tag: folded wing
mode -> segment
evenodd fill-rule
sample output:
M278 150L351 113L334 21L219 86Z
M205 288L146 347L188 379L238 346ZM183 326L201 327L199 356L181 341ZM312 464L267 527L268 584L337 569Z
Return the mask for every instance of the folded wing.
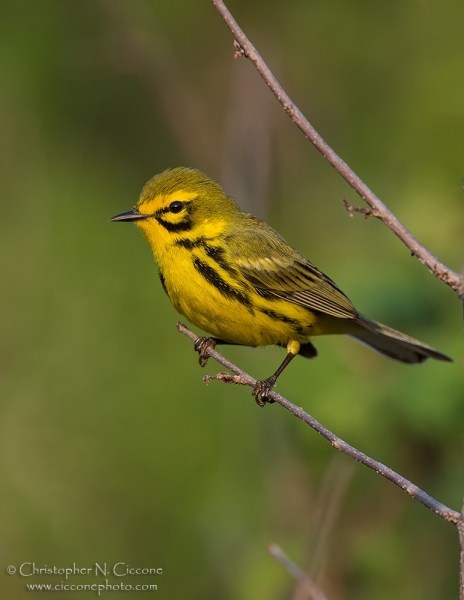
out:
M277 297L307 308L341 318L356 319L358 314L352 303L330 278L294 249L272 228L260 222L259 228L253 226L242 229L239 236L229 235L225 240L233 263L239 270L245 279L254 286L257 293L264 297L269 296Z

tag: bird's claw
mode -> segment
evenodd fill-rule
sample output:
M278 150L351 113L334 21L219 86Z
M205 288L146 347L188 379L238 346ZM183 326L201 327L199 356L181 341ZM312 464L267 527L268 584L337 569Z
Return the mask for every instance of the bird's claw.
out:
M256 403L261 407L264 407L266 403L274 403L275 401L268 398L269 394L272 390L276 383L277 378L273 375L264 380L257 381L253 389L252 394L255 398Z
M194 345L195 351L197 351L199 355L199 363L201 367L205 367L209 358L209 350L214 349L216 345L216 341L211 338L204 336L200 336L195 340Z

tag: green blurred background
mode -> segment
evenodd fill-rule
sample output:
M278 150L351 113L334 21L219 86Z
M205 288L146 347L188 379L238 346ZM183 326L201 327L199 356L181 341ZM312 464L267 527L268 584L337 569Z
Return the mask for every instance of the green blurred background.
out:
M330 599L452 599L458 595L458 542L454 528L365 468L336 453L328 443L276 404L259 410L247 389L202 383L202 375L220 370L212 361L202 372L190 341L176 333L177 315L161 289L149 248L134 227L108 223L108 218L133 206L145 181L165 168L180 165L198 167L221 182L243 207L263 217L340 285L362 312L426 341L455 358L453 365L435 362L412 368L384 359L348 338L316 339L320 357L314 363L297 359L279 380L278 390L356 447L393 468L451 507L459 510L464 492L464 410L461 308L454 294L430 274L380 222L348 217L340 201L362 202L294 127L247 60L234 60L231 34L208 0L40 0L3 0L0 12L0 184L1 188L0 473L1 598L30 598L26 583L59 583L63 577L9 577L5 567L26 562L61 567L121 562L134 567L162 567L163 576L110 578L112 584L157 583L159 599L238 600L308 598L266 550L274 541L318 581ZM424 244L457 271L463 264L464 53L462 0L323 1L230 0L229 7L297 103L319 131ZM223 348L224 353L257 378L269 375L284 355L277 349ZM84 593L49 592L50 599L84 597ZM70 583L96 583L102 578L79 576ZM113 592L110 597L138 598L139 592Z

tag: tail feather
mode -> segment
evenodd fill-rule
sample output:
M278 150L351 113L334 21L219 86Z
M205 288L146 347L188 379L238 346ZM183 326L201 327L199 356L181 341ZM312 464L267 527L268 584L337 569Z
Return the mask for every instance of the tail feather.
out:
M356 325L348 335L367 345L381 354L405 363L421 363L429 358L433 358L437 360L452 362L451 358L430 346L402 333L382 324L360 315L360 319L355 321Z

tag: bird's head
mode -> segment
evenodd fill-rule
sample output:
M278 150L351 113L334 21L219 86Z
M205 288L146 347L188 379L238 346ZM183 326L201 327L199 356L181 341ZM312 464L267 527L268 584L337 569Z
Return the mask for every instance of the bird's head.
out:
M239 209L235 201L225 194L221 186L199 171L183 167L177 167L160 173L147 182L134 209L118 215L109 220L114 221L134 222L142 231L156 253L163 246L170 245L180 238L194 239L202 236L213 237L221 233L234 218Z

